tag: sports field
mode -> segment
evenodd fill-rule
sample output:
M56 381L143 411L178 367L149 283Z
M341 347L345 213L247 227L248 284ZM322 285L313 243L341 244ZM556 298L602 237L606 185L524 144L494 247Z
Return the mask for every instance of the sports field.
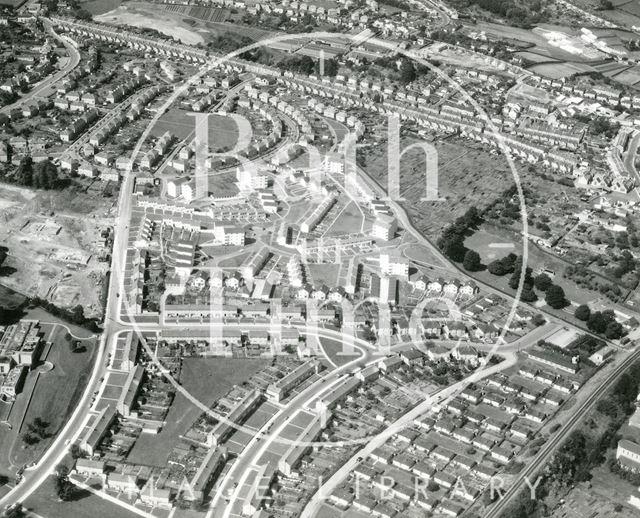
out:
M151 135L158 137L168 131L181 140L186 138L192 136L195 129L195 117L185 110L175 108L162 115L151 131ZM215 152L224 148L231 149L236 143L238 139L238 129L235 121L231 118L215 114L210 114L208 123L209 145L211 150Z

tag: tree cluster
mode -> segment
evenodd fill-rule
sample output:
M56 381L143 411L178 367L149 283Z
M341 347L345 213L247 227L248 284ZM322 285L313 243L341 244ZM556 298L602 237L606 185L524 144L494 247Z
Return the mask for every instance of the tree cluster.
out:
M75 492L75 487L73 483L68 479L69 471L67 467L63 465L57 467L57 475L55 481L56 493L58 497L61 501L68 501L73 499Z
M48 438L50 435L47 431L48 426L49 428L49 423L45 421L39 417L36 417L33 422L29 423L27 426L27 430L22 434L22 438L23 442L27 445L32 445L36 444L40 442L40 440Z
M35 297L29 300L30 305L35 306L39 306L45 309L53 315L63 319L72 324L84 327L92 331L99 331L96 320L88 318L84 315L84 310L82 306L78 305L71 309L60 308L54 304L44 299L37 297Z
M438 240L437 245L448 258L456 262L463 262L467 251L464 245L464 240L482 221L482 217L476 206L471 206L464 215L457 218L454 223L445 228L442 235Z
M516 262L518 259L518 255L511 253L506 256L502 258L495 260L488 264L487 269L492 275L501 276L514 272Z
M552 284L546 291L545 296L545 301L548 305L554 309L561 309L570 304L566 297L564 290L560 286Z
M452 4L458 8L468 8L475 5L493 14L503 17L511 24L522 27L526 27L546 21L547 17L540 0L529 0L525 2L519 2L512 0L457 0Z
M276 64L278 67L284 70L288 70L297 73L307 75L312 74L315 70L315 62L310 56L302 55L294 55Z
M584 304L577 307L574 313L576 318L586 323L588 329L595 333L602 334L609 339L618 339L624 336L626 332L622 325L615 320L615 314L613 310L609 310L592 312L588 305Z
M58 167L49 160L42 161L34 165L32 158L26 155L21 161L16 171L15 177L17 182L21 185L28 187L33 187L47 190L60 188L61 184L58 177Z

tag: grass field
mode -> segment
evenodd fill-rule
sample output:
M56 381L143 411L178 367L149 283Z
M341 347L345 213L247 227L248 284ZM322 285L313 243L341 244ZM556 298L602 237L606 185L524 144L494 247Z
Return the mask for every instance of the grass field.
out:
M122 0L90 0L80 4L81 7L93 15L100 15L117 8L122 4Z
M8 309L12 309L16 308L22 304L26 300L24 296L5 286L0 284L0 306Z
M57 496L55 488L55 478L51 475L26 501L24 505L35 514L51 518L94 518L98 517L121 518L134 518L138 515L98 497L87 491L78 489L75 498L70 501L60 501Z
M583 73L591 71L592 67L586 64L571 63L561 62L563 63L540 64L529 67L529 70L548 78L557 79L570 76L579 73Z
M328 286L335 286L337 282L340 266L335 264L318 264L310 263L305 266L313 282L314 286L320 286L324 283Z
M403 251L404 256L412 260L423 264L436 266L437 267L447 267L448 263L445 262L429 248L416 244L405 247Z
M168 131L181 140L191 135L195 128L195 118L186 111L175 108L170 110L162 116L154 126L151 132L152 135L158 137ZM220 115L213 114L209 116L209 146L214 151L224 148L230 148L234 146L238 138L238 129L234 120Z
M122 26L122 25L153 29L161 33L179 40L183 43L193 45L204 42L204 38L188 24L182 20L182 16L167 12L157 7L151 7L144 4L128 3L94 17L94 20L103 23Z
M519 255L522 253L522 237L516 234L493 226L484 226L464 242L467 247L475 250L480 254L482 262L486 264L497 258L501 258L512 252ZM599 293L577 287L574 282L561 278L567 263L529 243L527 265L535 272L541 268L549 269L555 273L554 282L562 287L570 300L579 303L589 303L599 298ZM474 273L480 280L512 294L516 293L508 287L509 275L501 277L491 275L487 270ZM496 243L504 244L513 243L512 248L494 246ZM543 298L543 294L539 294L539 298Z
M339 214L331 224L323 236L328 237L347 234L360 231L362 227L363 217L356 204L352 202L347 202L347 204L342 207Z
M71 352L70 348L64 340L65 329L58 325L49 338L54 344L46 360L55 365L52 371L40 375L30 404L24 420L25 426L38 417L50 423L47 432L52 436L27 449L15 448L13 454L13 463L18 464L28 462L39 456L58 433L75 407L82 394L91 373L95 353L97 349L94 340L85 341L86 350L82 352ZM18 434L24 430L17 430Z
M356 349L353 355L349 354L342 354L343 349L343 345L341 341L323 337L320 337L320 341L325 352L328 358L338 366L340 366L356 359L361 355Z
M185 389L206 406L210 406L228 392L235 385L241 383L266 366L271 360L212 358L185 358L183 362L181 381ZM180 435L186 433L201 413L201 410L188 401L184 396L178 394L174 400L166 419L167 424L157 436L142 434L135 444L128 457L128 462L165 467L167 457L177 442Z
M400 166L400 195L406 199L402 204L418 229L424 234L430 237L436 237L445 226L462 214L472 205L482 209L500 195L505 188L512 183L512 174L504 157L489 154L474 144L463 143L452 140L441 140L433 143L438 153L438 191L442 201L420 201L426 195L426 168L423 150L415 148L404 153ZM388 167L386 140L371 146L367 151L364 168L378 183L386 188ZM401 149L416 143L423 142L415 138L402 138Z
M601 17L625 27L638 26L640 23L640 4L634 0L612 0L614 10L600 11L594 11L600 4L599 0L571 0L573 4L592 12Z
M40 307L37 307L32 309L28 309L26 312L25 318L34 319L41 321L41 323L56 323L61 324L69 328L73 336L80 338L87 338L92 337L94 333L82 327L70 324L59 318L49 313Z
M25 318L37 319L41 321L44 339L54 343L46 359L55 365L52 371L38 375L35 370L29 373L22 391L18 394L9 418L12 427L0 427L0 474L14 476L17 468L22 464L30 462L38 458L65 423L85 387L92 368L96 348L94 339L85 341L87 352L72 353L64 338L66 332L65 328L44 323L62 322L40 308L26 311ZM36 417L40 417L50 423L47 432L51 436L30 447L24 449L20 435L23 414L25 416L24 426ZM75 326L69 326L73 335L84 338L92 334L86 330ZM29 402L29 396L33 391L33 396ZM45 347L43 355L49 350Z

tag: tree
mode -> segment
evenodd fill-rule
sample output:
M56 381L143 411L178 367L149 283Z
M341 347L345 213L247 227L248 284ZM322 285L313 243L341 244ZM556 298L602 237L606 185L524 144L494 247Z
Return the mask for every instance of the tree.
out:
M15 504L11 505L6 508L5 509L0 516L3 518L21 518L26 516L25 510L19 502Z
M75 10L72 14L77 18L81 20L87 21L91 21L92 20L92 16L90 12L82 8L80 8Z
M555 309L561 309L567 306L568 304L564 291L560 286L556 285L551 285L546 291L545 302L551 307Z
M36 434L30 431L27 431L23 433L21 437L23 442L28 446L30 446L36 444L40 441L40 437Z
M598 311L597 312L591 313L587 321L587 326L590 331L597 333L604 333L606 330L609 322L602 312Z
M35 426L39 429L46 429L49 425L49 423L41 418L40 417L36 417L33 421L34 426Z
M21 185L29 187L33 185L33 163L31 157L25 155L21 160L16 172L16 176L18 181Z
M522 269L523 258L518 256L513 265L513 272L511 277L509 281L509 286L513 289L518 289L520 284ZM523 289L532 289L533 285L532 270L530 267L527 267L525 273L523 285Z
M546 291L553 283L551 278L547 274L543 273L535 277L534 283L535 287L540 291Z
M71 481L69 480L67 476L56 476L56 493L58 497L61 501L68 501L72 499L75 492L75 487Z
M469 271L479 271L482 267L480 256L477 251L471 250L467 250L464 256L463 265L464 268Z
M320 63L319 61L316 68L317 73L323 73L323 75L331 77L335 77L337 74L339 69L339 65L337 61L332 58L328 58L330 59L325 59L321 70Z
M521 293L521 295L520 300L524 302L534 302L538 300L538 299L537 295L534 290L533 290L528 287L524 287Z
M605 333L606 338L611 339L617 339L621 338L624 334L624 328L618 321L613 321L608 324L606 328Z
M77 459L82 457L83 456L83 452L81 451L79 446L75 443L72 443L70 447L69 451L73 459Z
M588 321L591 315L591 311L588 305L584 304L577 307L574 313L574 316L578 319L582 321Z
M403 59L400 66L400 81L405 84L413 82L416 78L417 74L414 65L412 61L408 59Z
M517 259L517 255L511 253L501 259L497 259L488 264L488 270L491 274L499 276L505 275L514 271L514 266Z
M36 164L33 174L33 186L37 188L47 189L54 189L58 184L58 168L54 163L49 160L45 160Z
M541 313L537 313L532 319L532 323L536 326L538 327L543 325L547 322L545 318Z
M79 325L83 323L84 323L85 320L83 307L80 305L78 305L73 308L71 315L72 322Z
M476 227L483 221L482 216L480 212L476 206L472 206L464 213L463 218L467 228Z

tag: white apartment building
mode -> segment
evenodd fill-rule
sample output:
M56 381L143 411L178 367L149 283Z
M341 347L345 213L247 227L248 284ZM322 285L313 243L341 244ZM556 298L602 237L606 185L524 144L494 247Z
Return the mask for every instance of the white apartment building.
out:
M379 214L373 224L372 229L372 234L374 238L381 239L387 241L393 239L398 228L397 221L395 217L383 214Z
M382 253L380 256L380 270L383 275L392 276L396 276L408 279L409 271L409 260L405 258L387 253Z

